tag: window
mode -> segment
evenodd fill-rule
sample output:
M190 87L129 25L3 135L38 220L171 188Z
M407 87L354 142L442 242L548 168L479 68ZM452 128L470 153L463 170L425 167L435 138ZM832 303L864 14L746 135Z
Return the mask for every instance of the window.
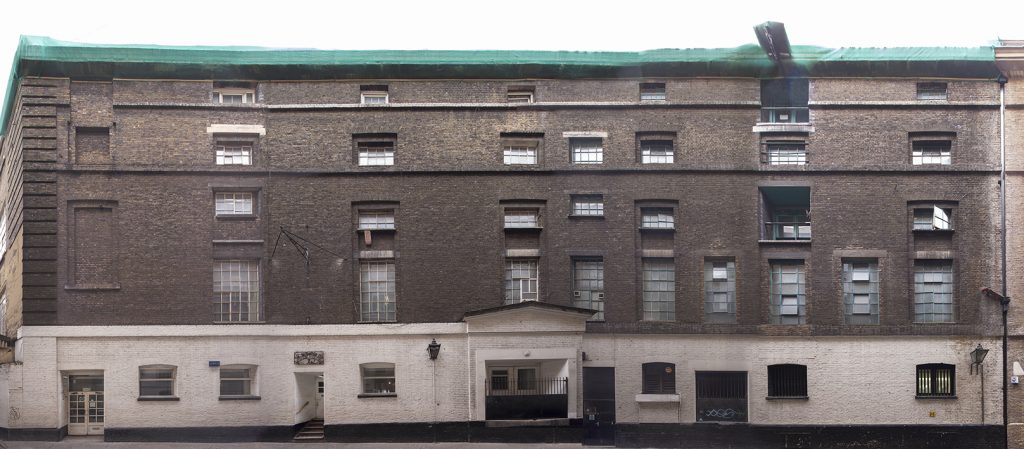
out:
M646 229L674 229L674 211L670 208L643 208L641 211L641 228Z
M807 157L806 144L802 142L776 141L768 141L765 145L765 155L764 160L770 165L807 165Z
M252 165L252 153L253 147L251 142L218 142L216 146L216 165Z
M641 163L646 164L670 164L674 162L674 146L672 140L640 140Z
M229 365L220 367L220 397L248 397L256 395L254 384L256 370L256 366L234 365Z
M572 215L577 216L603 216L603 195L572 195Z
M251 192L217 192L215 195L215 215L219 217L230 216L252 216L254 213L254 194Z
M215 313L215 321L222 322L247 322L260 321L261 311L259 268L259 261L242 260L222 260L214 262L213 277L213 285Z
M805 324L805 317L806 313L805 280L804 267L802 262L772 262L770 266L771 272L771 295L770 299L771 319L771 324Z
M0 259L1 261L6 252L7 248L7 235L8 231L7 212L6 208L0 210Z
M0 297L0 336L7 336L7 332L8 328L7 326L8 300L7 296L5 291Z
M361 94L360 99L362 104L387 104L389 101L388 86L384 85L365 85L361 86Z
M761 101L762 107L761 122L770 123L809 123L809 118L808 102L809 98L809 81L805 78L798 79L788 78L782 79L767 79L761 81Z
M361 141L357 142L358 162L358 166L390 166L394 165L395 153L395 141Z
M532 229L540 227L539 220L539 213L537 209L506 209L504 217L504 228L507 229L521 228Z
M671 363L656 362L642 364L642 394L676 394L675 369L675 365Z
M918 397L955 397L956 393L955 386L955 366L948 364L924 364L916 366L917 378L917 384L916 393Z
M917 100L947 100L947 83L941 82L921 82L917 84Z
M807 389L807 369L805 365L791 364L779 364L768 366L768 398L805 398L808 396Z
M811 240L810 203L810 187L792 186L794 187L761 187L762 209L765 226L762 238L769 240Z
M585 138L570 138L570 145L572 153L572 162L575 164L603 164L603 138L597 138L587 137Z
M844 316L846 324L879 324L879 277L878 264L876 260L859 261L855 260L843 260L843 269Z
M534 103L534 93L535 91L533 87L509 87L507 94L507 103Z
M701 422L747 422L747 372L713 372L699 371L695 373L696 413L696 421Z
M505 287L505 304L513 304L525 301L535 301L539 300L538 291L538 261L534 259L506 259Z
M358 230L362 231L367 230L395 230L395 216L393 211L388 210L386 211L360 211L358 218Z
M213 99L214 103L231 104L250 104L255 103L255 93L254 89L238 88L221 88L213 91Z
M736 283L735 262L731 260L707 260L704 264L704 277L705 303L704 307L705 321L709 323L734 323L736 316Z
M360 322L381 322L396 321L396 310L395 265L394 261L386 260L382 261L364 261L360 263Z
M666 87L665 83L640 83L640 101L665 101L667 97L666 94Z
M657 321L675 321L675 268L673 259L660 259L646 258L642 260L643 278L643 319Z
M952 208L942 208L938 206L933 206L930 208L914 208L913 213L914 218L913 225L913 230L952 230L951 216L952 212Z
M504 147L503 158L504 165L537 165L537 146L521 145L507 145Z
M951 165L951 150L952 144L951 140L914 140L912 143L912 165Z
M954 323L953 280L952 260L916 260L914 268L914 291L915 295L914 310L914 322L919 323Z
M139 366L139 397L174 397L175 370L175 366L157 365Z
M396 394L395 370L395 365L391 363L367 363L360 365L362 380L362 394L369 396L392 396Z
M595 258L591 259L573 259L573 288L572 297L574 306L597 311L592 320L604 320L604 267L602 259Z

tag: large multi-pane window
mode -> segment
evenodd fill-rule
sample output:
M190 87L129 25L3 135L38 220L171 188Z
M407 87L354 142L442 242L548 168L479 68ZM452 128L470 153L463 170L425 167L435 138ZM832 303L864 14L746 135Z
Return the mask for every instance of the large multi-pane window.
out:
M953 230L951 217L952 215L952 208L942 208L937 206L933 206L928 208L915 208L913 211L913 230Z
M572 215L579 216L603 216L604 206L602 195L574 195L571 197L572 201Z
M519 228L524 228L531 229L540 227L538 209L506 209L504 215L504 228L508 229Z
M955 387L955 366L948 364L924 364L916 366L917 378L916 392L917 396L930 397L955 396L956 392Z
M395 263L391 260L377 260L373 261L364 261L360 263L360 321L367 322L377 322L396 321L396 300Z
M503 161L505 165L537 165L537 147L534 145L518 144L516 145L505 145L503 151Z
M733 323L736 319L736 273L734 260L707 260L704 264L704 284L705 302L704 309L705 321L709 323Z
M214 262L213 275L214 309L215 321L224 322L236 322L259 321L261 314L261 307L259 269L259 262L251 260L220 260Z
M912 165L951 165L951 151L952 143L948 140L920 140L912 142Z
M770 316L772 324L805 324L806 318L805 271L802 261L779 261L770 263L770 279L771 283L770 302Z
M641 163L646 164L670 164L674 162L674 146L672 140L640 140L640 149Z
M220 89L213 91L213 99L214 103L231 104L250 104L254 103L255 95L255 91L252 89L240 88L220 88Z
M394 211L387 210L381 211L360 211L358 219L358 230L395 230L395 216Z
M914 291L915 295L914 308L914 321L918 323L947 323L954 322L953 278L952 261L948 260L917 260L914 267Z
M601 164L603 161L603 142L602 138L588 138L570 138L570 144L572 155L572 162L576 164Z
M252 165L252 145L248 143L219 142L216 146L216 165Z
M646 229L674 229L674 216L673 209L669 208L643 208L641 211L641 228Z
M598 258L573 259L573 305L579 307L598 311L593 315L592 320L604 320L604 267L603 260Z
M879 273L877 260L843 260L843 279L844 315L846 324L879 324Z
M664 101L667 99L666 88L666 83L640 83L640 101Z
M513 304L525 301L536 301L539 299L538 292L539 281L538 276L538 261L535 259L506 259L505 287L505 304Z
M947 100L947 93L948 83L942 82L921 82L916 84L917 90L917 100Z
M767 142L765 145L765 160L770 165L805 165L807 162L807 156L806 143L802 142Z
M651 258L646 258L642 260L643 278L643 320L675 321L675 268L673 259Z
M389 166L394 165L395 157L395 143L392 141L363 141L357 143L358 159L358 165L363 166Z
M215 215L219 217L230 216L246 216L253 215L254 192L218 192L215 196Z

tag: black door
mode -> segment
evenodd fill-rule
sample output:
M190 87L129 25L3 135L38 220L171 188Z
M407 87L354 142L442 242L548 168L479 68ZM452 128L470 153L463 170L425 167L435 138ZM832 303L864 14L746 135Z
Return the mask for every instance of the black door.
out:
M615 391L614 368L606 367L584 367L582 372L583 390L584 428L583 445L615 445Z

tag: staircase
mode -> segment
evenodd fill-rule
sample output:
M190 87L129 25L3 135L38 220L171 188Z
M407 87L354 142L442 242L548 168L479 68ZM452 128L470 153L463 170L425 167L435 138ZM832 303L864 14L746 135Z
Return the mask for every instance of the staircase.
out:
M302 441L320 441L324 440L324 423L322 419L316 419L308 422L303 426L293 438L293 441L301 442Z

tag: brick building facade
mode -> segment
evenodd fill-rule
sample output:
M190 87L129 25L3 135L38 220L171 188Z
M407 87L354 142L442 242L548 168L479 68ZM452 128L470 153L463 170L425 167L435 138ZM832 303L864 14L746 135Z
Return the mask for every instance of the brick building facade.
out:
M469 52L368 52L104 47L23 38L3 136L4 257L0 284L9 364L0 365L0 425L11 439L57 439L69 434L103 434L106 440L290 440L297 434L319 436L314 424L323 419L325 439L337 441L579 441L627 446L746 447L773 441L788 447L846 447L870 435L883 447L923 447L956 440L960 447L997 447L1002 443L1000 379L995 366L974 375L969 352L978 345L998 350L999 306L975 299L979 286L999 286L1000 83L992 49L829 50L813 47L674 50L624 54Z

